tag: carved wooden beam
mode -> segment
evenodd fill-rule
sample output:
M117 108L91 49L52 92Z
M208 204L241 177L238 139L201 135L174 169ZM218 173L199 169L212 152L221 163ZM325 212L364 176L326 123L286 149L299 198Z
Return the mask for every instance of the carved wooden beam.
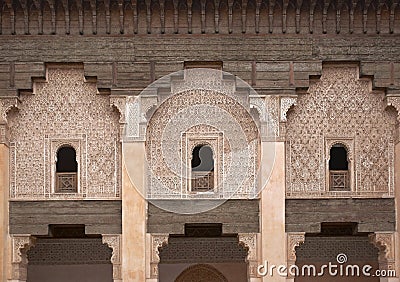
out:
M147 29L147 33L150 34L151 32L151 0L145 0L146 8L146 19Z
M110 4L110 0L104 0L105 9L106 17L106 33L109 34L111 33L111 19Z
M256 4L255 19L255 32L258 33L259 33L260 14L260 11L262 0L256 0Z
M76 3L78 11L78 16L79 28L79 32L82 36L83 32L83 19L84 21L83 16L84 16L83 13L83 5L82 0L76 0Z
M389 29L390 33L392 33L394 32L394 28L395 12L396 8L398 5L399 1L397 0L393 0L390 6L390 12L389 25Z
M337 0L336 11L336 33L339 34L341 30L341 10L343 6L343 0Z
M215 33L219 33L219 14L220 4L220 0L214 0L214 21Z
M119 20L120 34L124 34L124 1L122 0L118 0L119 16Z
M133 24L134 34L137 34L138 32L138 13L137 0L131 0L131 4L133 11Z
M326 0L328 1L324 1L323 11L322 22L322 27L324 35L326 32L327 34L327 27L326 25L327 21L327 17L330 4L330 0Z
M11 30L11 34L15 35L16 34L15 27L15 12L14 7L12 1L13 0L5 0L5 3L10 12L10 18Z
M247 17L247 8L248 0L242 0L242 14L241 18L242 24L242 33L246 33Z
M187 0L187 8L188 24L188 33L191 34L192 32L192 2L193 4L192 0Z
M304 0L297 0L296 3L296 14L295 19L296 29L296 33L300 33L300 27L301 13L301 9L303 1Z
M179 0L173 0L174 16L173 20L174 26L174 33L177 34L179 33Z
M352 0L351 2L350 0L349 15L349 32L352 34L354 31L354 11L357 5L358 1L359 0Z
M19 2L23 11L24 19L24 32L27 36L29 33L29 13L27 0L19 0Z
M161 33L164 34L165 32L165 0L159 0L160 12L160 17L161 29Z
M363 9L363 32L366 33L367 33L367 24L368 14L368 10L372 1L373 0L365 0L365 5Z
M206 0L200 0L201 10L201 33L205 34L206 14Z
M42 10L41 1L37 0L33 0L32 3L35 8L38 12L38 19L37 17L38 25L38 33L39 35L43 34L43 14Z
M96 0L90 0L90 5L92 13L92 32L94 35L97 34L97 9Z
M273 16L275 4L275 0L270 0L269 3L269 33L272 33L273 31L273 20L274 14Z
M231 33L233 32L233 8L234 0L228 0L228 32Z
M313 28L314 26L314 16L315 8L317 0L312 0L310 1L309 20L309 32L312 34L314 30Z
M65 20L65 32L66 34L70 34L70 20L69 5L68 0L62 0L63 10L64 8Z
M52 34L56 34L56 5L55 0L48 0L48 2L51 12L51 22L52 26L51 31ZM82 15L82 29L83 27L83 13Z
M289 0L283 0L282 13L282 33L286 33L287 29L287 11L289 3Z
M376 33L379 34L381 30L381 14L382 8L385 4L385 0L379 0L377 1L376 14Z
M4 2L2 1L0 1L0 36L2 33L2 22L3 18Z

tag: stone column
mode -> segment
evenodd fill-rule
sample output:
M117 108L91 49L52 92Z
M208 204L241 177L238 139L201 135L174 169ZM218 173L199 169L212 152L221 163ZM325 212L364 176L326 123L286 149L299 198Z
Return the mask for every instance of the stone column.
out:
M262 264L266 262L270 265L286 265L286 249L285 218L285 163L284 158L285 154L285 150L284 142L275 142L275 160L273 169L269 180L266 186L261 193L261 225L262 251L261 249ZM270 282L275 281L285 281L286 277L279 276L275 272L272 277L269 273L261 280ZM270 146L274 146L272 142L262 142L262 148L263 152L271 152ZM271 162L270 156L264 156L263 154L261 168L268 166ZM269 176L261 174L262 179L262 183L266 183L265 179Z
M0 281L5 281L6 277L5 276L7 272L7 253L8 231L8 204L9 182L9 150L7 138L7 128L6 124L0 124L0 139L1 137L0 146Z
M398 114L397 117L398 122L395 136L397 137L395 141L395 149L394 178L394 190L396 213L396 231L394 235L394 249L398 251L394 254L395 266L397 276L397 280L392 281L400 281L400 222L399 224L400 218L400 94L397 89L394 93L388 93L386 99L387 105L392 106L396 109Z
M394 170L395 174L394 178L395 182L395 197L396 217L396 221L395 244L395 250L397 250L396 254L395 255L396 273L398 277L398 281L400 281L400 144L400 140L396 140L397 144L395 146L395 166ZM397 138L400 138L400 128L397 128Z
M123 143L124 161L122 171L122 228L123 232L122 243L122 277L123 281L136 282L141 282L145 281L145 256L146 250L145 246L146 242L146 210L147 204L145 199L138 191L134 185L143 185L145 158L145 148L143 142ZM127 168L128 166L135 169L128 175Z
M9 192L10 188L9 183L10 172L9 161L9 130L7 118L8 112L13 108L18 108L20 102L17 97L0 97L0 281L7 281L7 276L11 276L10 253L11 255L10 244L11 244L8 232L9 224Z

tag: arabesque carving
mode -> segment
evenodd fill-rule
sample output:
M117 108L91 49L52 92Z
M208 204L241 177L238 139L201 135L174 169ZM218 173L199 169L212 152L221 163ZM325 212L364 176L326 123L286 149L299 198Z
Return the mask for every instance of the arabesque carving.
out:
M158 265L160 261L159 252L160 254L159 249L168 244L168 242L169 234L151 234L151 249L150 274L152 278L157 278L158 276Z
M238 236L239 244L240 244L247 248L248 252L247 259L249 270L249 274L251 278L253 277L257 277L258 258L258 254L257 249L258 251L257 237L257 233L239 233Z
M326 179L326 161L329 157L325 151L325 140L329 139L339 141L342 137L345 145L348 140L354 140L354 163L354 182L353 186L346 196L356 195L360 197L373 197L385 195L393 195L394 184L393 179L395 131L397 114L393 111L385 110L384 93L371 90L372 86L370 79L360 79L357 65L325 65L320 80L310 81L310 86L307 94L300 95L297 100L297 104L287 117L287 130L286 163L287 175L286 179L287 197L339 197L344 195L339 192L331 192L327 190Z
M122 262L121 255L121 235L117 234L103 234L102 237L102 242L112 249L111 264L112 262L113 268L113 281L116 282L122 281L122 271L121 266Z
M305 232L290 232L288 233L287 234L287 244L286 248L287 252L287 266L288 268L296 264L296 248L305 242ZM289 273L288 274L290 277Z
M120 181L120 159L119 118L117 114L110 106L110 99L108 95L99 94L95 83L85 81L83 67L79 65L48 65L46 81L35 81L33 87L35 93L20 95L21 102L18 112L10 112L8 119L10 130L10 197L14 199L28 199L61 198L51 190L53 180L51 169L47 169L55 162L52 146L70 141L82 145L81 156L77 155L80 175L80 182L82 186L79 194L63 194L62 198L114 198L119 197ZM86 160L81 162L80 158L84 153Z
M28 250L35 245L35 238L28 234L23 234L19 235L14 235L11 237L12 243L12 269L11 278L14 281L27 281L27 267L28 263L27 254Z
M396 270L395 259L395 236L394 232L376 232L369 235L370 241L373 244L379 249L379 255L378 260L380 269L391 270Z

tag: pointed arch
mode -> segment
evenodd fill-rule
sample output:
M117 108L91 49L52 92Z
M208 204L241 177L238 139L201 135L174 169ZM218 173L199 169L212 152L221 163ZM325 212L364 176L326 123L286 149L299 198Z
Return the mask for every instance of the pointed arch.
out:
M220 282L228 282L228 281L222 273L214 267L210 265L206 264L198 264L191 266L186 269L176 278L175 282L184 282L197 281Z

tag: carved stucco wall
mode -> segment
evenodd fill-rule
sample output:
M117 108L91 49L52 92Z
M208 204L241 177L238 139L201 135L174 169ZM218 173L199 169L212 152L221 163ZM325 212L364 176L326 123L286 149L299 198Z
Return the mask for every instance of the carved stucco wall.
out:
M229 74L214 70L206 69L191 69L172 74L157 81L144 90L138 98L127 102L127 118L126 135L127 141L134 140L145 140L148 169L146 196L153 199L172 198L180 198L183 193L185 198L242 198L253 197L257 194L256 177L259 168L260 148L260 138L265 137L264 133L272 135L276 133L270 114L267 110L265 99L257 95L251 87L239 79ZM215 182L213 193L192 193L189 186L191 175L191 160L193 148L199 144L208 145L212 148L215 161ZM250 112L251 107L256 109L259 114L259 129Z
M149 197L172 197L181 193L181 183L183 183L183 189L187 191L184 179L189 179L191 153L197 144L209 144L214 152L218 184L214 189L216 198L252 196L256 194L255 177L258 170L259 139L257 126L246 109L229 96L216 92L204 90L193 90L180 93L165 101L157 110L152 117L147 128L146 152L152 173L149 178L150 187L149 192ZM208 117L204 120L203 113L208 110ZM240 133L244 135L245 139L236 138ZM165 138L166 131L171 138ZM245 142L246 151L242 151L244 147ZM170 121L175 118L174 124ZM197 197L193 194L188 196ZM177 172L182 172L180 176Z
M287 134L286 159L287 179L287 197L297 197L356 196L365 197L372 196L393 195L393 179L396 114L394 110L385 108L383 92L373 91L370 79L359 79L358 66L346 65L339 66L325 65L320 80L311 81L308 93L299 96L297 103L287 115ZM353 177L351 192L328 192L326 173L329 159L329 149L335 142L340 142L347 147L350 161L351 173Z
M10 199L77 198L112 198L119 197L120 183L119 168L120 164L119 119L118 115L110 105L110 98L106 95L99 94L95 83L85 81L82 65L50 65L47 70L46 81L37 81L33 83L33 93L20 95L21 103L17 110L9 113L10 141ZM55 181L54 177L56 153L60 145L69 145L75 148L77 153L78 171L78 193L53 194Z

